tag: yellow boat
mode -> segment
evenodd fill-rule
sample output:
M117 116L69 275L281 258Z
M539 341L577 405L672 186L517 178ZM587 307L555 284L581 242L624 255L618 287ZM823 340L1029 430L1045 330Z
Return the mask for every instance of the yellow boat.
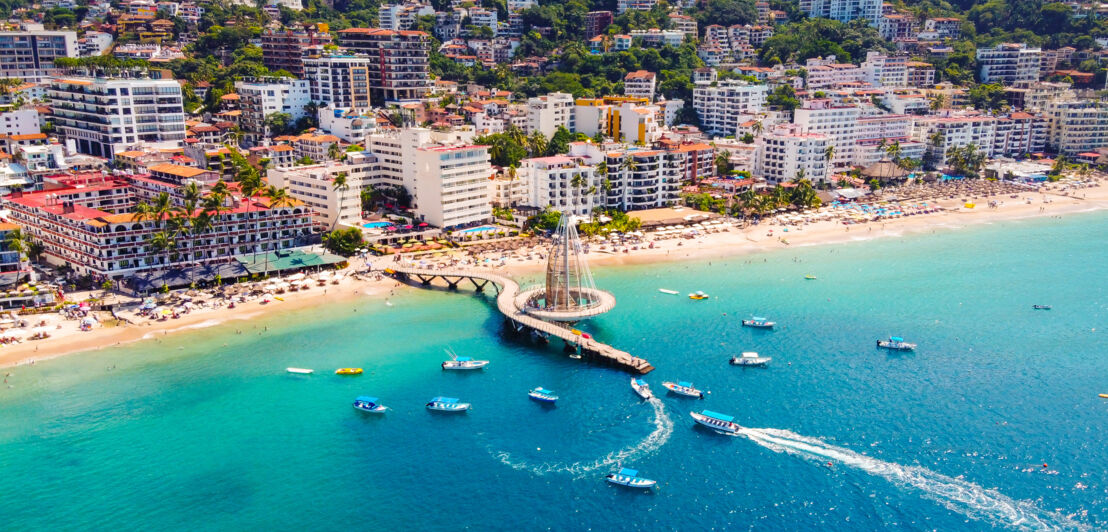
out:
M1102 398L1108 399L1108 393L1104 393L1106 394L1099 394L1099 397Z
M284 300L283 298L278 296L274 296L274 299L278 300L283 302Z
M697 291L688 295L689 298L695 300L701 300L708 299L710 296L701 291Z
M359 375L363 373L363 368L340 368L335 371L335 375Z

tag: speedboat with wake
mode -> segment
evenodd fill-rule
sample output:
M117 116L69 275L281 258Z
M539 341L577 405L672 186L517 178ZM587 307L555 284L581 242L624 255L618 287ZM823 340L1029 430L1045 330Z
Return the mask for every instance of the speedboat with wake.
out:
M653 394L649 386L644 380L631 377L631 386L634 392L643 399L649 400L649 399L653 398Z
M774 321L770 321L763 317L756 317L756 316L749 319L743 320L741 322L743 326L748 327L764 329L773 329L776 324Z
M375 397L365 396L358 396L353 403L353 407L358 410L371 413L384 413L388 408L379 404L379 399Z
M733 356L730 361L732 365L756 367L765 367L773 359L770 357L762 357L756 352L744 352L739 356Z
M537 387L529 392L529 397L537 401L547 403L555 403L559 397L553 393L554 392L541 387Z
M458 398L443 397L439 396L434 398L426 404L426 407L431 410L447 412L463 412L468 410L472 406L468 403L460 403Z
M670 382L663 382L663 387L674 393L685 396L703 399L704 395L703 391L696 389L690 382L680 381L676 383Z
M619 472L610 474L606 476L606 480L610 483L628 487L641 488L650 488L656 485L657 481L644 478L638 476L638 471L633 469L621 468Z
M877 347L891 350L902 351L912 351L918 346L913 343L906 342L902 337L891 336L886 340L877 340Z
M490 362L486 360L475 360L470 357L459 357L452 351L448 349L447 353L451 358L451 360L442 362L442 370L474 370L483 368Z
M742 427L733 421L734 418L731 416L707 410L703 410L701 413L690 412L690 416L699 424L721 433L728 434L736 434Z

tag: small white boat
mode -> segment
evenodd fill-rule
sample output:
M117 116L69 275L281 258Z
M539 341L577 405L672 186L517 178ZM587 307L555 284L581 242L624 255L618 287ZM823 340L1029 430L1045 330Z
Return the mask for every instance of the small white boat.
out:
M353 407L358 410L371 413L384 413L388 408L378 403L378 398L367 396L358 396L353 403Z
M541 387L537 387L530 391L528 395L534 400L547 403L553 403L557 401L558 397L554 392Z
M663 386L674 393L685 396L703 399L705 393L693 387L692 383L684 381L679 381L678 383L668 382L663 382Z
M673 295L675 295L679 294L679 292L674 290L664 289L660 288L658 291L662 293Z
M882 348L891 350L906 351L914 350L917 346L917 344L905 342L901 337L890 336L888 340L877 340L876 344L878 348Z
M776 324L774 321L770 321L763 317L756 317L756 316L749 319L741 321L742 325L746 327L769 329L773 329Z
M634 392L642 398L648 400L653 398L653 394L649 386L643 379L631 378L631 386Z
M460 403L458 398L440 397L442 396L434 398L426 404L426 407L431 410L449 412L463 412L468 410L472 406L468 403Z
M761 357L757 352L743 352L740 356L732 357L730 361L731 364L741 366L764 367L773 359L770 357Z
M442 362L442 370L472 370L481 369L487 365L490 362L486 360L475 360L469 357L458 357L453 351L447 350L447 354L451 357L451 360Z
M313 374L315 370L303 368L288 367L286 370L288 373L299 374Z
M690 415L697 423L724 434L736 434L742 427L733 421L733 417L728 415L718 413L706 410L704 410L700 413L690 412Z
M656 485L656 481L654 480L638 477L638 471L626 468L621 468L619 472L610 474L606 476L606 480L610 483L629 487L640 488L650 488Z

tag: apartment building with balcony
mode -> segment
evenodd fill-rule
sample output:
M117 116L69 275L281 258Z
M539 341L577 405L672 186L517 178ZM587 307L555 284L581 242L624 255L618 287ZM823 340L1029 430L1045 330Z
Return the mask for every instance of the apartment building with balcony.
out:
M823 134L802 132L797 125L783 125L763 133L758 139L757 143L759 148L755 165L754 177L763 177L768 183L778 184L795 180L801 175L815 184L828 182L830 174L829 170L830 166L826 159L826 148L831 145L831 140Z
M291 196L303 202L317 214L316 223L327 231L340 227L359 227L361 219L361 192L373 186L387 183L378 170L376 157L370 153L351 153L344 162L332 161L313 165L268 169L267 179L271 185L287 188ZM346 178L346 187L335 188L335 179L341 174Z
M51 118L59 134L68 141L72 141L78 152L109 159L117 152L139 143L156 146L177 147L186 135L181 85L174 80L79 78L59 78L51 81L48 92L51 103Z
M576 126L574 118L574 111L575 101L572 94L556 92L540 96L529 98L527 102L527 133L539 132L549 138L557 131L558 127L565 127L571 131L576 131Z
M653 100L656 88L656 75L652 72L644 70L635 71L627 73L624 79L624 95L629 97L644 98L652 102Z
M834 19L844 23L858 19L866 19L871 26L877 26L881 18L882 12L882 0L800 0L799 5L800 10L804 12L813 19L817 17Z
M578 158L586 165L597 167L603 161L608 172L595 174L600 183L593 195L597 195L595 205L627 211L648 209L672 205L678 201L683 177L690 152L638 147L618 146L612 149L589 142L575 142L570 144L569 158ZM591 187L596 185L590 183L585 189L591 191Z
M80 52L76 32L70 31L8 31L0 32L0 78L18 78L31 83L39 83L60 72L54 65L54 60L63 57L78 57Z
M758 84L752 84L739 80L726 80L715 83L698 83L693 92L693 105L701 121L703 131L716 136L726 136L735 135L739 124L744 116L759 113L764 109L767 93L767 86Z
M1048 144L1053 151L1070 155L1085 152L1091 152L1108 145L1108 106L1100 102L1077 100L1056 100L1045 105L1045 114L1049 121Z
M548 207L559 212L581 216L589 216L594 208L605 206L603 182L595 164L589 164L584 157L574 157L563 155L527 159L523 160L518 171L520 179L529 186L523 203L538 208Z
M303 60L309 47L315 47L330 44L332 40L331 36L325 32L317 32L312 26L302 31L283 29L266 29L261 36L261 46L263 54L263 63L270 71L285 70L299 78L303 78L305 74Z
M248 79L235 82L235 93L240 96L240 109L242 113L239 124L242 129L267 136L271 134L265 124L267 117L277 113L289 114L293 123L306 115L305 107L312 101L310 81L305 79L275 78L262 78L260 79Z
M833 105L829 99L814 99L805 101L803 107L793 110L794 122L802 131L826 136L830 146L834 146L834 157L828 162L831 168L852 164L855 157L855 148L858 142L858 123L863 111L859 107L851 105Z
M999 83L1007 85L1022 81L1038 81L1040 74L1042 53L1040 48L1031 48L1022 43L1001 43L992 48L978 48L976 54L977 62L980 69L980 79L982 83Z
M339 45L353 52L366 55L371 59L369 72L370 92L374 102L379 106L387 102L397 102L418 100L426 95L430 90L429 58L430 36L423 31L397 31L379 28L350 28L337 32Z
M956 147L960 148L972 143L989 157L1018 157L1030 153L1039 153L1045 149L1050 126L1046 117L1019 112L1004 116L996 116L971 113L956 113L948 112L937 116L918 117L914 120L912 136L917 141L925 144L931 158L936 161L945 161L947 151Z
M375 59L363 54L345 55L330 54L310 57L303 59L305 76L310 82L310 99L318 104L344 109L364 110L371 107L370 88L370 79Z

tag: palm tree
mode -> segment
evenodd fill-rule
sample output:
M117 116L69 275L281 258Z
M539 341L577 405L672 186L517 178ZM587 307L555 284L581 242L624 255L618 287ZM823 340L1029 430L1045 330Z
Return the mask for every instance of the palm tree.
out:
M271 185L264 190L264 195L269 202L269 208L272 209L289 206L293 204L294 200L289 194L287 188L280 188ZM266 255L266 273L268 273L268 249ZM274 228L274 240L277 237L276 228Z
M147 242L153 251L166 254L166 259L163 264L163 269L168 269L170 258L170 253L176 250L176 238L169 229L161 230L151 234Z
M929 105L931 110L937 110L942 109L945 105L945 95L942 93L936 93L932 98Z
M899 163L902 154L902 150L899 141L895 141L886 147L886 152L894 163Z
M339 172L336 173L332 183L332 187L333 191L339 192L337 208L338 213L332 225L332 229L333 231L341 215L342 204L345 193L350 188L347 179L347 172Z
M511 142L520 146L526 146L529 137L521 129L513 125L508 128L506 133Z
M832 145L828 145L824 152L825 158L829 166L830 166L835 154L835 147Z
M541 132L536 131L529 137L528 142L532 157L540 157L545 155L548 145L548 140Z
M337 160L342 156L342 151L338 143L333 143L329 145L327 153L329 159L333 160Z
M759 136L763 132L764 128L762 121L759 120L754 122L751 127L751 131L755 137Z
M251 211L253 204L252 198L264 190L264 184L260 175L256 172L246 172L246 174L240 176L239 183L243 198L247 203L247 218L250 219ZM253 245L254 260L256 260L257 246Z

